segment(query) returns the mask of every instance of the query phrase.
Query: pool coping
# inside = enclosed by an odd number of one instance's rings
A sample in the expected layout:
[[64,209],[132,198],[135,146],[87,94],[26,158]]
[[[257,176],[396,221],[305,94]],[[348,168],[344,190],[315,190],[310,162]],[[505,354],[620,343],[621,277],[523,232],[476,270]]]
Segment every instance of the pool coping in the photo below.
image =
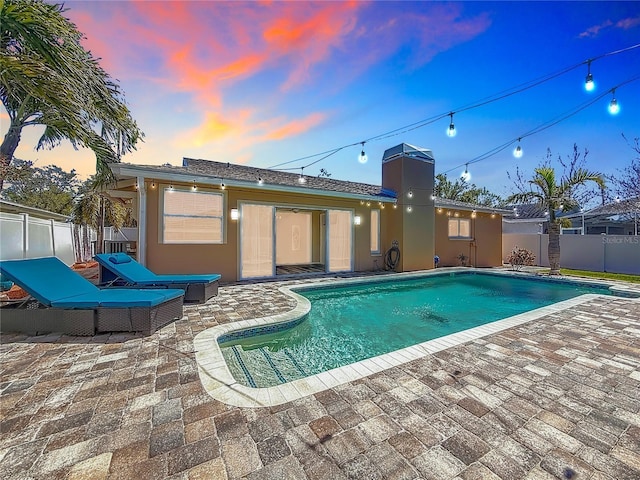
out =
[[[314,394],[433,354],[546,316],[600,298],[611,298],[601,294],[586,294],[516,315],[431,340],[324,372],[271,387],[253,388],[238,383],[229,370],[218,343],[218,338],[231,332],[255,327],[292,322],[307,314],[310,309],[310,301],[295,291],[305,289],[423,277],[450,272],[477,272],[511,276],[533,276],[527,273],[497,270],[493,271],[464,267],[455,267],[415,272],[392,274],[382,277],[364,277],[340,279],[280,287],[279,291],[296,299],[297,303],[293,309],[284,313],[211,327],[196,335],[193,341],[199,377],[204,388],[211,397],[232,406],[254,408],[276,406]],[[542,280],[608,286],[611,291],[623,296],[640,295],[640,290],[606,281],[587,279],[575,280],[561,277]]]

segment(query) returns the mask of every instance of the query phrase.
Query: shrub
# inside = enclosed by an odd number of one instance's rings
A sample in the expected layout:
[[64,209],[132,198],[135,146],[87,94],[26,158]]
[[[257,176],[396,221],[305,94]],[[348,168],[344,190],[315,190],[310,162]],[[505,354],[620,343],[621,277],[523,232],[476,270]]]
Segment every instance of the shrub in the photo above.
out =
[[529,266],[534,265],[535,255],[530,251],[524,248],[520,248],[515,246],[511,253],[507,258],[507,262],[511,265],[512,269],[516,271],[520,271],[523,266]]

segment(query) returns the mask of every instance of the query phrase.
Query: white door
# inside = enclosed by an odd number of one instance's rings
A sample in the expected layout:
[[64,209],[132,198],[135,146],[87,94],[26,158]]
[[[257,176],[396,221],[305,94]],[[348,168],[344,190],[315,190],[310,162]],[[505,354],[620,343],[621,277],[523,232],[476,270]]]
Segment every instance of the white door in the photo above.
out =
[[274,208],[270,206],[246,204],[241,204],[240,215],[240,278],[245,279],[249,278],[270,277],[275,275],[274,252]]

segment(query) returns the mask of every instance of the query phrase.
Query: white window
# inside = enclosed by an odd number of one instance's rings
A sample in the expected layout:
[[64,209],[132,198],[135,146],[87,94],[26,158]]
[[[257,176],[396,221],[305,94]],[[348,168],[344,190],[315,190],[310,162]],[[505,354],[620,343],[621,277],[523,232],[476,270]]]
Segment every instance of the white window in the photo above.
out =
[[224,242],[224,229],[223,225],[224,199],[223,194],[210,192],[197,192],[177,190],[165,187],[163,194],[162,228],[161,237],[163,243],[183,244],[192,243],[219,244]]
[[370,246],[371,254],[380,254],[380,210],[376,209],[371,210],[370,241]]
[[448,237],[455,239],[471,239],[471,223],[469,219],[449,219],[448,226]]

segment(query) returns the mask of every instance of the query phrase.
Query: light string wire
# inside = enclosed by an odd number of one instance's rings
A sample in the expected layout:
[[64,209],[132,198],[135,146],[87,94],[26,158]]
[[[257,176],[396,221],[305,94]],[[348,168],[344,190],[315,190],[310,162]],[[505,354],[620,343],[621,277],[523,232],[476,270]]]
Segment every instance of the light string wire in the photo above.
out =
[[499,153],[509,147],[517,143],[524,138],[534,135],[554,126],[563,121],[575,115],[596,103],[613,92],[615,90],[630,83],[640,80],[640,74],[639,74],[609,89],[596,97],[573,108],[548,121],[543,123],[524,133],[468,161],[440,173],[446,174],[465,166],[477,163],[487,159]]
[[[462,106],[449,112],[443,113],[370,137],[366,139],[307,156],[301,157],[274,165],[267,168],[281,170],[300,170],[318,163],[344,149],[374,141],[379,141],[409,132],[436,122],[453,114],[478,108],[501,100],[533,88],[565,74],[582,66],[593,62],[599,59],[623,53],[640,47],[640,43],[625,48],[605,53],[564,68],[560,70],[523,83],[483,98],[473,103]],[[323,155],[323,157],[301,167],[279,168],[283,166],[317,157]]]

